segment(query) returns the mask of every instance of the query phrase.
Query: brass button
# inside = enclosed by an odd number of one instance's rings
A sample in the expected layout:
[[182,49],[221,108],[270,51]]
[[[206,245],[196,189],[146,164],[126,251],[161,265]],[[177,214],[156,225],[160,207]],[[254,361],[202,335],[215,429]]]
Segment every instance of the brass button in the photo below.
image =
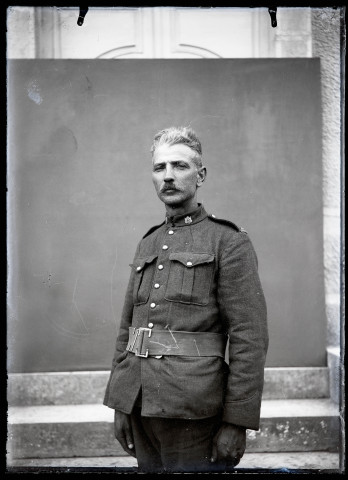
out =
[[153,326],[153,323],[149,323],[148,326],[149,328],[153,328],[154,324]]
[[191,261],[188,261],[187,264],[187,266],[191,267],[193,265]]
[[154,288],[158,289],[160,286],[158,283],[155,283]]
[[138,266],[136,270],[139,271],[141,270],[141,266]]
[[155,308],[156,306],[156,304],[155,303],[151,303],[150,306],[151,308]]
[[169,249],[168,248],[168,246],[167,245],[163,245],[162,249],[165,250]]
[[163,265],[159,265],[158,268],[160,270],[162,270],[164,268]]
[[169,230],[168,233],[169,235],[173,235],[174,233],[174,231],[173,230]]

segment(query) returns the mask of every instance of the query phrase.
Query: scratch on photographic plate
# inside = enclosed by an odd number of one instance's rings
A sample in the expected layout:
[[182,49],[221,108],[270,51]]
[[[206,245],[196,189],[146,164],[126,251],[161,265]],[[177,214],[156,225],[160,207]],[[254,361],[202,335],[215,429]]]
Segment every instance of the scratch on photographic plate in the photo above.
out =
[[199,356],[201,356],[199,351],[195,338],[194,340],[195,346],[197,350]]
[[190,126],[193,124],[191,123],[197,122],[195,121],[200,120],[204,118],[218,118],[222,116],[223,115],[205,115],[197,117],[190,121],[189,122],[187,125]]
[[58,316],[58,318],[61,323],[59,325],[52,317],[51,321],[57,331],[63,334],[64,336],[69,337],[74,337],[79,338],[84,337],[89,335],[89,332],[83,333],[75,332],[69,329],[66,329],[63,325],[63,321],[62,317]]
[[181,347],[179,347],[175,338],[170,328],[168,326],[168,329],[175,343],[177,349],[178,347],[178,349]]
[[85,323],[82,315],[77,306],[75,298],[77,286],[78,278],[77,276],[75,283],[73,295],[72,302],[74,306],[80,317],[84,327],[88,333],[89,333]]
[[149,343],[156,344],[158,344],[165,348],[166,348],[167,351],[169,351],[173,349],[180,349],[180,348],[173,334],[168,325],[164,328],[167,328],[171,335],[174,341],[175,345],[170,345],[162,344],[162,343],[151,340],[149,340]]
[[116,318],[114,309],[113,304],[113,285],[114,275],[114,271],[116,267],[118,254],[117,252],[117,248],[116,247],[115,256],[115,260],[112,269],[111,273],[110,286],[110,299],[111,303],[112,317],[116,325]]
[[98,180],[96,180],[96,184],[97,183],[103,187],[104,188],[112,192],[114,192],[114,189],[107,185],[106,185]]

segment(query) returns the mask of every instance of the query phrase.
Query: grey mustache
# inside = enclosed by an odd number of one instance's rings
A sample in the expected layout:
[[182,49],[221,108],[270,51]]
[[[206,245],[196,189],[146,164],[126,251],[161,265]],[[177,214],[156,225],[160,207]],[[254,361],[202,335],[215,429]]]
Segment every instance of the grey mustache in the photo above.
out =
[[176,190],[178,189],[173,186],[165,186],[167,187],[163,187],[161,190],[161,192],[164,192],[170,190]]

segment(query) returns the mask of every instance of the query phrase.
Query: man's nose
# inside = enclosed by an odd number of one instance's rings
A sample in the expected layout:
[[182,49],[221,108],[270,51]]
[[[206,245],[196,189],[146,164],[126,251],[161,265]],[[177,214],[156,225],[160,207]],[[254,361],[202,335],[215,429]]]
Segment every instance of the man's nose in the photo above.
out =
[[173,168],[170,165],[166,166],[166,167],[164,179],[165,182],[169,182],[174,180],[174,177]]

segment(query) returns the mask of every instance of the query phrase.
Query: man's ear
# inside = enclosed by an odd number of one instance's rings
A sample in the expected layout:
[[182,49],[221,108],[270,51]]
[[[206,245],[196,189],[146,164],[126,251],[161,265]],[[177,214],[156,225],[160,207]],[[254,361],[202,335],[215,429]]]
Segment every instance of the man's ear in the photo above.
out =
[[206,167],[202,166],[204,167],[199,168],[197,174],[197,187],[200,187],[203,183],[205,180],[207,175],[207,171]]

